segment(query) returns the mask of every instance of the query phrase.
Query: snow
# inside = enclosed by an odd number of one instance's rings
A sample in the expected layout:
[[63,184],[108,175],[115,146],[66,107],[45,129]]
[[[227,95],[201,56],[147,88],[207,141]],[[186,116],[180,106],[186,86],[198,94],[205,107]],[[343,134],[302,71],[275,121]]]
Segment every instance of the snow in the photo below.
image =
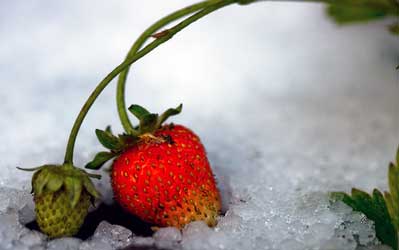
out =
[[154,233],[153,237],[155,241],[155,246],[161,249],[174,249],[179,247],[179,243],[180,243],[182,239],[182,235],[179,229],[172,227],[167,227],[165,228],[161,228]]
[[133,236],[131,231],[121,226],[117,225],[112,225],[105,221],[104,221],[99,224],[99,225],[96,230],[91,241],[95,242],[99,241],[103,241],[109,244],[110,244],[111,248],[122,248],[126,247],[130,245],[132,240],[132,236]]
[[[49,240],[45,235],[23,226],[34,219],[34,207],[30,193],[30,173],[17,170],[16,166],[33,167],[46,163],[62,163],[67,136],[77,112],[97,82],[122,60],[135,37],[154,20],[192,1],[171,0],[164,4],[154,0],[136,3],[127,0],[115,2],[74,1],[61,3],[14,1],[0,4],[0,34],[7,34],[0,41],[0,116],[1,142],[0,147],[0,250],[13,249],[130,249],[201,249],[232,250],[236,249],[293,250],[389,250],[386,246],[379,245],[372,222],[340,202],[329,204],[328,191],[349,191],[353,186],[370,191],[374,188],[387,189],[387,163],[392,160],[399,141],[399,83],[396,67],[399,50],[397,40],[385,31],[386,21],[342,28],[335,25],[324,17],[322,5],[305,3],[256,3],[252,5],[231,7],[214,14],[192,26],[139,62],[132,71],[127,88],[127,103],[139,103],[157,112],[184,102],[183,113],[173,120],[188,125],[201,137],[218,180],[223,199],[224,214],[215,228],[209,228],[201,222],[191,223],[181,232],[173,228],[161,228],[151,237],[138,236],[126,228],[103,221],[98,225],[94,235],[84,241],[76,238]],[[112,125],[114,131],[122,131],[117,118],[114,100],[114,86],[110,86],[99,99],[85,120],[76,145],[75,164],[82,165],[94,156],[95,152],[102,149],[94,135],[94,129]],[[96,183],[107,203],[113,202],[106,171],[102,180]]]

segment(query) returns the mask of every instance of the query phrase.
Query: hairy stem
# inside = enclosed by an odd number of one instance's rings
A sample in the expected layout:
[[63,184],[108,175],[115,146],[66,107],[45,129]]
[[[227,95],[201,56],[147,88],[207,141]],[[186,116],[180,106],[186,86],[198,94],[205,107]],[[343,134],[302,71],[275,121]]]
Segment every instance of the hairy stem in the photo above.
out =
[[116,76],[126,69],[133,63],[150,52],[157,47],[170,39],[177,33],[192,23],[212,12],[216,10],[236,2],[238,0],[222,0],[218,1],[210,1],[214,4],[194,14],[188,18],[179,23],[175,26],[169,29],[166,34],[158,38],[130,57],[125,60],[119,65],[102,80],[95,89],[89,97],[83,106],[76,119],[71,131],[68,141],[65,155],[64,164],[72,164],[73,160],[74,147],[78,133],[83,121],[92,105],[103,90]]

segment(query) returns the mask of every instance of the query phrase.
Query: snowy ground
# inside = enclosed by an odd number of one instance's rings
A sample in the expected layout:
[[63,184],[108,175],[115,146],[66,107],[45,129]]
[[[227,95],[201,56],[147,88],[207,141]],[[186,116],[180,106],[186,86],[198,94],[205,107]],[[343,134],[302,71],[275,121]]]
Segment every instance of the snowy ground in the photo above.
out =
[[[217,249],[318,250],[390,249],[378,245],[372,223],[340,203],[329,206],[327,192],[334,190],[348,191],[354,186],[370,191],[374,187],[386,189],[387,163],[392,160],[399,141],[399,89],[398,73],[394,69],[399,57],[399,41],[385,31],[383,22],[339,28],[325,18],[322,5],[305,3],[259,3],[244,7],[230,7],[202,20],[138,63],[132,73],[127,90],[129,103],[140,103],[157,112],[183,102],[185,111],[174,121],[186,124],[199,134],[207,148],[210,160],[219,180],[227,212],[216,228],[211,229],[198,222],[190,224],[182,233],[172,228],[161,230],[149,238],[134,236],[128,229],[102,222],[93,237],[84,242],[74,237],[49,241],[41,234],[22,225],[33,220],[33,205],[29,194],[30,174],[17,171],[14,166],[32,167],[45,163],[61,163],[67,136],[77,112],[96,83],[121,61],[133,41],[141,31],[159,17],[191,2],[150,0],[137,2],[127,1],[67,1],[63,2],[18,0],[0,3],[0,116],[1,139],[0,150],[0,249],[112,249],[116,248],[141,249],[153,247],[171,249]],[[101,147],[96,141],[93,130],[112,124],[115,131],[121,131],[114,108],[114,85],[105,91],[85,122],[77,142],[75,162],[82,166]],[[112,201],[105,172],[103,180],[99,185],[108,203]]]

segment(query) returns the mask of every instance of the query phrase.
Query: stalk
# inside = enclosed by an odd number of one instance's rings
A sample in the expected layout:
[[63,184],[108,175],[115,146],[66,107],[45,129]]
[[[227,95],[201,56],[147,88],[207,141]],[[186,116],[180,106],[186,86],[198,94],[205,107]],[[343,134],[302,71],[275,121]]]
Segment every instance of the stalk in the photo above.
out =
[[[183,17],[205,8],[211,6],[216,1],[202,1],[204,2],[197,3],[174,12],[164,17],[156,22],[144,31],[138,38],[132,46],[129,51],[126,57],[127,58],[134,56],[137,52],[150,37],[155,33],[169,24]],[[125,88],[127,77],[129,73],[130,66],[121,72],[118,78],[117,91],[116,102],[117,100],[117,108],[121,123],[123,127],[128,134],[136,134],[133,126],[128,117],[128,113],[126,109],[125,98]]]
[[158,38],[130,57],[126,59],[106,76],[98,85],[91,94],[81,109],[73,125],[68,141],[64,160],[64,164],[73,164],[73,154],[77,136],[84,119],[96,99],[110,82],[119,74],[126,69],[132,64],[165,42],[169,40],[177,33],[192,23],[205,16],[221,8],[234,3],[238,0],[221,0],[219,1],[210,1],[211,5],[196,13],[169,29],[165,34]]

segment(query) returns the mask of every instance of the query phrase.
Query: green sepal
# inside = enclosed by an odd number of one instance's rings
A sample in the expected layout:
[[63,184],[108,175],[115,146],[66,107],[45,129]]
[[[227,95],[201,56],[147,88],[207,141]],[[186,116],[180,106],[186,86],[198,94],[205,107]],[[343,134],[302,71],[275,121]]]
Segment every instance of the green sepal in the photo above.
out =
[[113,134],[112,131],[111,127],[112,126],[108,125],[105,130],[105,132],[112,134]]
[[85,189],[92,197],[96,198],[100,198],[101,196],[100,194],[96,189],[94,185],[90,179],[90,177],[89,179],[88,177],[83,179],[83,185]]
[[37,171],[32,175],[31,184],[31,189],[30,193],[33,194],[34,194],[34,183],[35,183],[38,176],[39,171]]
[[359,211],[366,215],[367,218],[371,220],[375,223],[376,234],[379,240],[384,244],[391,246],[394,250],[398,250],[398,238],[397,231],[393,224],[386,204],[383,196],[381,192],[376,189],[374,189],[372,196],[365,192],[354,188],[351,193],[351,195],[346,194],[342,192],[337,192],[331,193],[332,200],[341,200],[349,206],[355,211]]
[[88,173],[82,169],[74,167],[70,164],[65,164],[60,166],[56,165],[46,165],[42,167],[33,174],[32,179],[32,192],[34,196],[40,196],[44,194],[54,193],[59,191],[66,192],[68,197],[70,201],[71,207],[75,207],[78,203],[80,199],[82,192],[86,192],[90,195],[92,199],[101,197],[95,188],[91,181],[90,177],[95,178],[100,178],[101,176]]
[[119,150],[123,147],[122,146],[118,138],[119,137],[114,136],[111,132],[107,131],[99,130],[101,129],[96,129],[95,132],[100,143],[106,148],[112,150]]
[[64,180],[63,180],[62,176],[56,173],[51,173],[50,171],[49,175],[49,179],[45,187],[46,192],[55,192],[59,190],[62,186],[64,184]]
[[162,123],[166,121],[170,116],[173,116],[178,114],[181,113],[182,109],[182,104],[175,108],[170,108],[160,115],[159,115],[155,113],[150,113],[148,110],[141,106],[136,104],[134,104],[129,107],[129,111],[138,118],[139,122],[139,126],[135,128],[135,133],[137,130],[138,134],[131,135],[134,136],[138,136],[147,133],[152,133],[162,126]]
[[99,180],[103,177],[102,176],[97,174],[87,173],[87,174],[90,178],[94,178]]
[[140,121],[139,130],[141,134],[143,134],[155,131],[158,119],[158,114],[146,114],[148,115],[144,115]]
[[25,171],[35,171],[32,177],[31,182],[31,192],[33,195],[34,191],[34,183],[36,182],[37,178],[39,175],[41,169],[47,167],[45,166],[50,166],[48,165],[45,165],[41,166],[33,168],[25,168],[17,167],[17,169]]
[[126,148],[136,144],[137,143],[139,139],[138,137],[127,134],[122,134],[118,135],[119,139],[124,146],[125,148],[126,146]]
[[32,185],[34,194],[41,195],[43,192],[43,190],[49,180],[50,175],[49,171],[42,171],[45,169],[41,169],[37,171],[37,175],[34,176]]
[[162,124],[164,122],[171,116],[173,116],[181,113],[183,106],[183,104],[180,104],[179,106],[175,108],[171,108],[167,110],[162,114],[159,117],[157,123],[157,128],[159,128]]
[[110,126],[103,130],[96,129],[96,134],[101,144],[106,148],[110,150],[110,152],[103,151],[96,154],[93,160],[86,164],[85,168],[92,169],[100,169],[106,162],[119,155],[125,150],[135,145],[143,138],[142,135],[155,133],[158,129],[162,127],[162,123],[166,121],[170,117],[181,113],[183,105],[181,104],[175,108],[170,108],[168,109],[160,115],[155,113],[151,113],[143,107],[136,104],[134,104],[129,107],[129,111],[136,117],[139,119],[139,125],[134,127],[128,134],[123,134],[116,136],[112,133]]
[[24,171],[35,171],[40,169],[46,166],[45,164],[44,166],[42,166],[31,168],[27,168],[15,167],[18,169]]
[[103,151],[96,154],[93,160],[86,164],[85,168],[98,170],[99,169],[108,161],[115,157],[116,155],[116,153]]
[[71,177],[67,176],[69,177],[65,177],[64,181],[65,187],[66,193],[67,191],[67,196],[68,196],[71,203],[71,207],[74,208],[79,201],[81,195],[82,189],[82,181],[76,178]]
[[148,110],[141,106],[136,104],[132,104],[128,109],[138,120],[140,120],[144,118],[144,116],[148,115],[151,113]]

